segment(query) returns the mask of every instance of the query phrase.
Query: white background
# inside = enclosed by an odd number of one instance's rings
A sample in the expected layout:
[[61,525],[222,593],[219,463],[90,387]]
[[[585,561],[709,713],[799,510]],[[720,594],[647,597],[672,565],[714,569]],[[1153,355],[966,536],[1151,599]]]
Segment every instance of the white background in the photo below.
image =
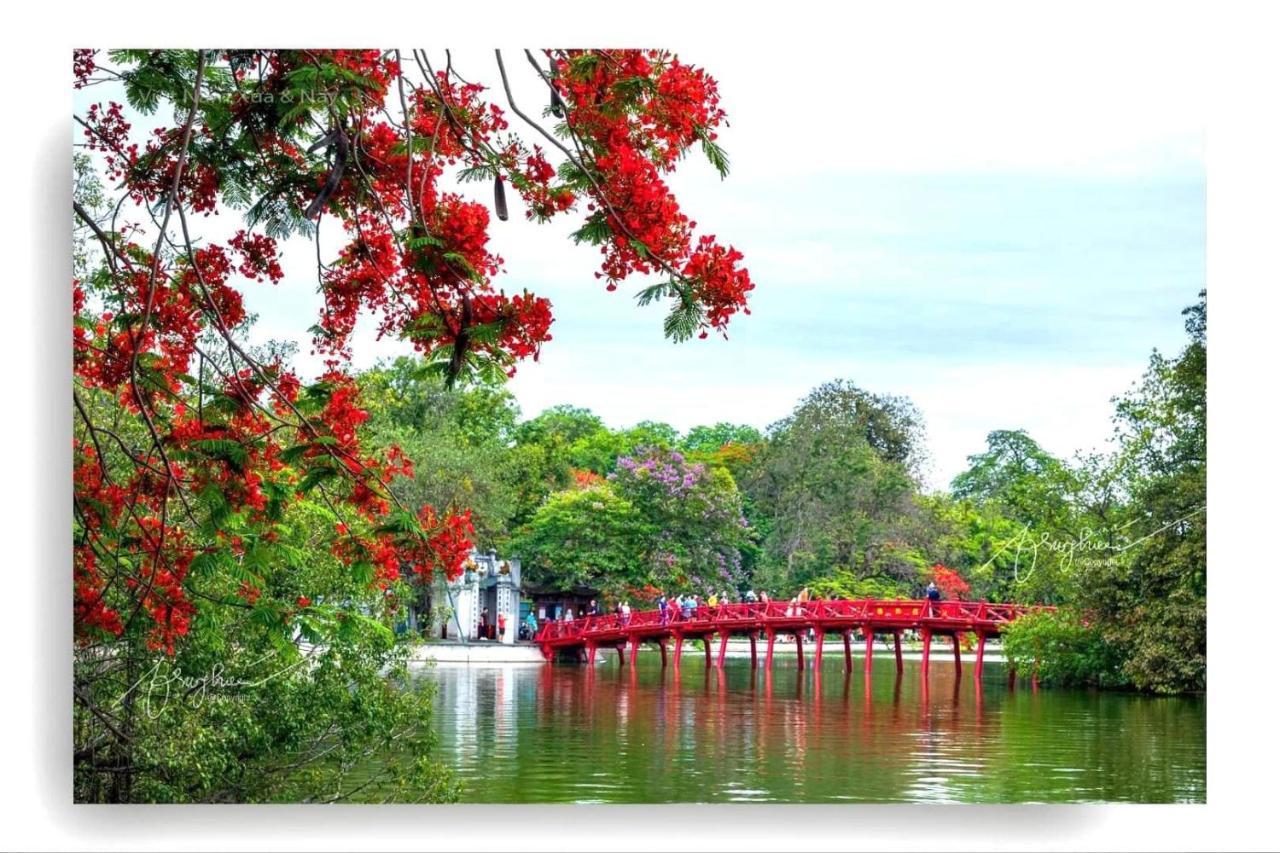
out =
[[[756,10],[743,3],[646,2],[642,3],[418,3],[411,6],[313,2],[301,6],[126,2],[88,6],[40,4],[7,21],[3,134],[5,277],[4,354],[3,532],[6,538],[3,675],[0,844],[7,849],[692,849],[1268,849],[1277,846],[1274,798],[1276,661],[1268,644],[1276,550],[1274,420],[1280,187],[1276,25],[1261,5],[1099,4],[1076,2],[1034,12],[1025,4],[893,5],[894,12],[791,1]],[[263,46],[408,44],[483,47],[517,41],[530,45],[660,45],[694,53],[699,44],[752,53],[767,62],[795,51],[901,50],[917,57],[913,67],[945,84],[949,67],[1051,53],[1090,74],[1090,46],[1122,39],[1132,45],[1132,74],[1142,74],[1144,53],[1175,43],[1194,46],[1196,65],[1210,69],[1205,85],[1208,167],[1211,431],[1209,779],[1206,806],[830,807],[665,806],[661,807],[74,807],[70,800],[70,416],[69,169],[70,50],[79,46],[194,46]],[[1028,103],[1043,99],[1011,64],[1001,80]],[[779,110],[788,139],[821,138],[821,121],[792,126]],[[802,86],[830,85],[831,81],[795,81]],[[1028,130],[1026,145],[1043,142]]]

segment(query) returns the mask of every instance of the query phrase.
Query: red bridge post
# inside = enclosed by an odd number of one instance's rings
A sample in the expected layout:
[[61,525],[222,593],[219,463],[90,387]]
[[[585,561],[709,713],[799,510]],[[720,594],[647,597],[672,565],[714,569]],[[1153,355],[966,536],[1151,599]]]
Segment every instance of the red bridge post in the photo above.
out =
[[719,668],[723,668],[726,656],[727,644],[729,637],[729,633],[723,630],[720,634],[720,641],[718,653],[717,666]]
[[897,672],[900,676],[903,672],[903,662],[901,644],[901,630],[895,630],[893,633],[895,657]]
[[976,633],[977,644],[974,676],[976,681],[981,682],[982,678],[986,637],[985,633],[980,631]]
[[711,635],[704,635],[702,637],[705,661],[705,666],[708,671],[712,665],[711,650]]
[[868,624],[863,627],[865,644],[864,653],[864,675],[869,678],[872,670],[872,665],[874,634],[873,628]]
[[640,643],[639,636],[633,635],[629,638],[630,652],[630,668],[635,669],[638,651]]
[[798,629],[794,634],[796,649],[798,669],[802,671],[805,669],[805,661],[803,647],[803,641],[802,630]]
[[667,665],[667,640],[663,638],[658,641],[661,658],[661,664],[664,669]]
[[821,670],[824,639],[824,632],[822,628],[818,627],[815,632],[814,668],[816,673]]
[[674,665],[677,670],[679,669],[681,661],[684,638],[682,633],[676,631],[675,635],[674,656]]
[[751,665],[752,669],[757,668],[757,632],[753,630],[748,633],[750,643]]
[[776,633],[772,630],[766,629],[767,642],[766,663],[766,669],[771,672],[772,666]]
[[930,629],[926,628],[922,628],[921,635],[923,647],[922,652],[922,677],[927,679],[929,672],[929,668],[931,644],[932,637]]
[[853,666],[851,644],[851,631],[847,629],[842,632],[845,660],[845,667],[846,673],[851,673]]

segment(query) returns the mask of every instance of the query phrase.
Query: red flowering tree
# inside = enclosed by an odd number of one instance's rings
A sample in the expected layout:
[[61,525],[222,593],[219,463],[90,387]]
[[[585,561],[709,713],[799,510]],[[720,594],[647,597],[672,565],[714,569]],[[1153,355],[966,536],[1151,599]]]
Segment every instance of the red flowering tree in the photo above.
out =
[[962,600],[968,596],[971,590],[969,583],[965,581],[959,572],[942,564],[935,564],[931,570],[933,580],[945,599],[952,600]]
[[[399,451],[371,452],[359,440],[365,413],[350,371],[350,337],[361,312],[377,317],[379,334],[408,340],[448,383],[509,374],[550,340],[551,304],[543,297],[500,287],[501,258],[488,246],[491,214],[507,220],[512,192],[531,220],[580,216],[575,241],[599,247],[601,280],[610,291],[630,276],[645,276],[639,302],[669,301],[664,333],[677,341],[724,330],[753,287],[739,252],[695,231],[663,179],[697,145],[722,174],[728,165],[715,136],[724,119],[714,79],[663,50],[527,50],[511,69],[500,51],[492,58],[492,90],[419,50],[314,50],[76,51],[74,86],[108,93],[75,117],[87,151],[110,187],[99,204],[74,203],[77,234],[90,246],[74,280],[74,635],[85,648],[130,639],[172,657],[212,601],[244,607],[287,634],[320,606],[312,589],[271,595],[268,567],[305,560],[282,527],[299,502],[318,504],[333,522],[305,546],[332,557],[371,588],[391,591],[403,574],[456,576],[472,543],[466,507],[403,507],[388,487],[390,478],[413,467]],[[324,306],[309,331],[326,367],[319,377],[301,377],[282,355],[248,345],[244,293],[251,287],[317,286]],[[299,235],[315,240],[315,280],[287,282],[280,261],[281,241]],[[509,74],[519,69],[545,86],[548,121],[513,100]],[[206,217],[231,214],[238,224],[230,238],[212,241],[199,234]],[[337,254],[322,251],[321,227],[343,233]],[[170,114],[175,123],[142,133],[139,117]],[[480,198],[456,190],[470,182],[486,185]]]

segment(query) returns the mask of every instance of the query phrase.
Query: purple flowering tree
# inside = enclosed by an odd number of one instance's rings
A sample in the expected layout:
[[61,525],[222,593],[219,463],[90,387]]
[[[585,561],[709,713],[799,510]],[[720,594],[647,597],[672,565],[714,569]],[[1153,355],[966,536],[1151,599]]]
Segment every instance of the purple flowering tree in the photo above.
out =
[[618,494],[630,502],[652,527],[653,531],[646,558],[654,584],[670,592],[735,590],[741,586],[741,549],[747,542],[748,525],[742,510],[742,498],[729,471],[687,461],[680,452],[656,448],[644,448],[617,460],[616,471],[608,476]]

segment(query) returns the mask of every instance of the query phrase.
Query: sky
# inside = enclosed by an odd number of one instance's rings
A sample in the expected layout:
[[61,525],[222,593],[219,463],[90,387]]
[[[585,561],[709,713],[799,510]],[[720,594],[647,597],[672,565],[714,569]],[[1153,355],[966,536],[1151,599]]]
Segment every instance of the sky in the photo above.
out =
[[[538,362],[524,361],[509,386],[527,418],[560,402],[590,408],[614,428],[654,419],[681,428],[724,421],[766,426],[786,416],[812,387],[842,377],[867,390],[910,397],[924,415],[928,450],[927,487],[944,489],[993,429],[1023,429],[1061,457],[1102,447],[1111,433],[1111,399],[1140,377],[1153,348],[1172,353],[1184,343],[1181,312],[1205,284],[1205,196],[1202,68],[1177,37],[1144,45],[1140,61],[1120,38],[1097,32],[1074,34],[1066,23],[1061,36],[996,46],[948,40],[944,26],[921,32],[910,50],[851,34],[845,50],[776,55],[708,45],[676,46],[682,60],[703,66],[718,79],[730,124],[720,136],[733,165],[723,182],[701,155],[690,155],[670,181],[683,208],[704,232],[740,249],[754,281],[750,316],[735,316],[727,340],[717,337],[674,345],[661,336],[662,306],[636,307],[637,279],[609,294],[594,276],[600,256],[568,239],[580,216],[541,226],[523,220],[519,199],[511,195],[512,220],[491,225],[492,246],[507,262],[496,285],[549,297],[554,307],[553,337]],[[258,336],[299,341],[302,372],[315,371],[305,332],[318,313],[313,246],[287,244],[284,283],[249,287],[245,304],[259,315]],[[377,341],[367,320],[356,335],[356,366],[409,350],[397,341]],[[496,82],[491,51],[456,51],[453,63],[467,79]],[[515,83],[516,100],[538,113],[544,97],[531,73]],[[204,233],[214,239],[227,223],[210,223]],[[488,187],[465,189],[488,201]]]

